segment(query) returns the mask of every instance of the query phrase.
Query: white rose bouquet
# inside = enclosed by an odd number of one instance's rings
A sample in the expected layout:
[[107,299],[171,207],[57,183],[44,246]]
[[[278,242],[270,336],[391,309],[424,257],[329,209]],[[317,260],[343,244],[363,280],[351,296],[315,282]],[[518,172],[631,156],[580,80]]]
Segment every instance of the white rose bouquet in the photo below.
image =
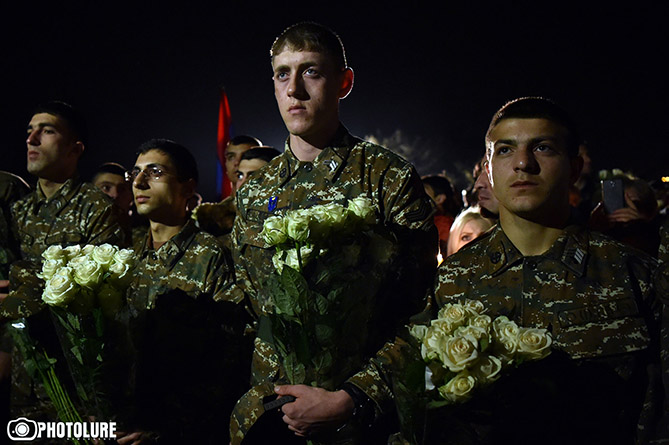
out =
[[527,361],[543,359],[550,354],[552,341],[550,333],[545,329],[520,327],[505,316],[500,316],[494,319],[484,313],[484,308],[481,302],[467,299],[464,303],[448,303],[439,310],[437,318],[432,320],[429,326],[419,325],[413,326],[410,330],[411,335],[420,341],[421,355],[426,365],[425,387],[427,391],[436,390],[437,405],[456,403],[467,401],[472,397],[476,390],[487,386],[498,379],[504,369]]
[[260,297],[271,324],[272,340],[279,354],[288,380],[293,384],[303,383],[333,389],[362,364],[362,353],[367,337],[367,318],[377,290],[386,274],[395,250],[392,235],[376,225],[375,208],[369,198],[361,196],[348,201],[346,205],[332,203],[291,211],[282,216],[273,216],[266,220],[261,234],[268,246],[276,249],[273,258],[275,272],[262,290]]
[[[104,367],[104,358],[108,348],[105,327],[123,305],[123,296],[131,278],[134,264],[134,252],[129,249],[121,249],[110,244],[62,247],[54,245],[45,250],[42,255],[44,259],[39,277],[46,281],[41,300],[47,304],[75,388],[87,415],[103,415],[106,402],[101,385],[101,371]],[[30,336],[24,319],[13,324],[14,336],[25,358],[28,368],[33,370],[34,377],[40,376],[50,397],[54,404],[62,421],[81,421],[70,398],[55,374],[55,358],[47,357],[45,352]]]

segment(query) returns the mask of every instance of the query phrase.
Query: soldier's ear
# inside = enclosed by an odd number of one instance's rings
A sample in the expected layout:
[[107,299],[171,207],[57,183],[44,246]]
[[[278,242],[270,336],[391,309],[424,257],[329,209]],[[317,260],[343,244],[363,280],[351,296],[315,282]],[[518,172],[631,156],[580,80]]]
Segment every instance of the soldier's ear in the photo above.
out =
[[354,81],[354,74],[352,68],[348,67],[344,69],[342,75],[342,79],[340,89],[339,98],[341,99],[345,98],[349,94],[352,89]]
[[81,156],[85,150],[85,146],[83,142],[79,141],[75,141],[73,145],[73,152],[77,158],[81,157]]
[[182,192],[184,197],[188,198],[192,197],[195,193],[196,187],[196,183],[193,179],[189,179],[189,180],[183,182],[182,185]]

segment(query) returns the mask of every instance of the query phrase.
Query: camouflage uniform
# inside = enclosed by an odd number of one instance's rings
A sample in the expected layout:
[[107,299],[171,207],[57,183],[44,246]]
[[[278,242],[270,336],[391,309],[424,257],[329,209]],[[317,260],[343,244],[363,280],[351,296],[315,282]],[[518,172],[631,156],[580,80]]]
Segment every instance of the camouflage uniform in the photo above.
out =
[[669,216],[665,216],[665,218],[660,228],[660,244],[658,250],[658,256],[659,260],[669,264]]
[[[576,378],[575,382],[590,386],[587,390],[593,399],[569,400],[569,411],[589,406],[598,414],[608,411],[613,417],[599,417],[616,443],[631,443],[635,434],[641,444],[656,436],[667,433],[656,430],[662,410],[662,392],[659,368],[660,354],[659,347],[662,304],[667,292],[666,273],[653,258],[599,234],[576,226],[569,226],[546,253],[536,256],[522,256],[499,226],[445,260],[440,267],[435,290],[434,307],[429,310],[434,316],[438,307],[467,298],[482,301],[491,316],[505,315],[522,326],[547,328],[553,335],[554,349],[563,351],[577,376],[593,370],[594,379]],[[387,344],[367,370],[350,379],[381,406],[385,406],[390,392],[388,385],[394,377],[389,373],[403,357],[395,352],[407,345],[400,338],[393,344]],[[606,435],[597,428],[593,413],[585,414],[591,417],[591,428],[586,433],[601,439]],[[546,443],[551,433],[548,428],[542,432],[542,443]],[[505,386],[498,382],[495,391],[505,390]],[[563,432],[571,428],[563,425]],[[484,440],[472,443],[489,443]]]
[[[56,193],[48,200],[39,187],[21,199],[14,202],[11,208],[13,232],[20,245],[21,260],[12,265],[10,275],[11,290],[9,296],[0,303],[0,317],[7,320],[30,316],[31,335],[38,340],[52,356],[60,357],[58,344],[47,311],[42,311],[44,304],[41,299],[43,283],[35,274],[41,269],[41,253],[50,245],[100,244],[107,243],[123,245],[124,237],[115,215],[110,198],[91,184],[81,182],[77,176],[66,181]],[[34,420],[53,418],[52,406],[41,384],[32,381],[26,373],[18,353],[14,351],[12,363],[12,415],[24,415]]]
[[430,199],[424,192],[419,176],[413,167],[399,156],[379,146],[361,140],[349,134],[342,125],[331,142],[312,162],[299,161],[292,153],[287,140],[284,153],[272,160],[252,176],[237,193],[237,214],[232,234],[233,250],[237,279],[248,295],[253,312],[260,318],[259,334],[256,339],[252,367],[252,382],[257,385],[238,405],[233,415],[231,426],[233,443],[237,443],[263,411],[258,401],[272,392],[272,383],[286,382],[279,359],[272,345],[270,335],[265,335],[263,327],[268,303],[262,300],[258,292],[274,269],[271,259],[275,249],[269,247],[260,236],[264,221],[271,215],[284,215],[286,211],[330,203],[345,204],[351,199],[361,196],[370,198],[375,208],[378,222],[396,233],[404,270],[386,282],[382,300],[377,298],[369,325],[369,341],[361,346],[366,357],[370,357],[388,338],[392,338],[395,328],[409,316],[423,307],[425,293],[434,275],[437,250],[437,234],[432,220],[433,209]]
[[229,252],[216,238],[197,228],[194,221],[189,220],[179,233],[157,249],[153,248],[150,229],[142,241],[134,246],[138,260],[132,282],[128,290],[130,340],[134,351],[134,371],[129,390],[132,394],[130,424],[132,429],[157,432],[160,438],[159,443],[221,443],[219,421],[228,417],[234,403],[242,393],[247,382],[250,359],[250,342],[242,338],[245,323],[244,308],[238,303],[244,297],[234,286],[234,270]]
[[9,265],[18,257],[18,246],[10,230],[10,208],[12,203],[18,199],[26,195],[30,190],[29,186],[19,177],[9,173],[0,171],[0,279],[8,279],[9,273]]

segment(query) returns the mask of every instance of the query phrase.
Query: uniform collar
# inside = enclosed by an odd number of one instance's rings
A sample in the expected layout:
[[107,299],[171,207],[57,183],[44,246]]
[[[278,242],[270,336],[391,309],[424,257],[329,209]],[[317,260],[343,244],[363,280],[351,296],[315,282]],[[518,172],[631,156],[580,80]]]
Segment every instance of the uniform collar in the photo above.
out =
[[[581,226],[572,225],[565,228],[563,232],[547,252],[533,258],[550,259],[568,269],[578,277],[584,276],[589,248],[589,238],[588,231]],[[497,275],[521,261],[525,258],[507,237],[499,224],[489,236],[486,253],[486,258],[489,265],[491,275]]]
[[187,250],[196,234],[199,230],[193,220],[189,218],[184,226],[176,235],[166,242],[156,250],[153,249],[151,230],[149,228],[143,244],[142,250],[139,255],[142,260],[152,253],[156,255],[154,258],[159,260],[170,269],[174,266]]
[[352,146],[358,141],[354,138],[340,122],[340,126],[330,142],[319,154],[313,162],[307,162],[297,159],[290,148],[289,139],[286,140],[284,152],[282,156],[279,168],[280,176],[282,180],[282,184],[286,182],[302,168],[308,164],[322,172],[322,174],[332,182],[334,182],[342,170],[345,164]]
[[55,206],[58,210],[64,208],[74,197],[79,190],[82,182],[79,176],[75,174],[75,176],[65,181],[61,187],[49,198],[47,198],[38,183],[36,187],[33,202],[36,206],[45,203]]

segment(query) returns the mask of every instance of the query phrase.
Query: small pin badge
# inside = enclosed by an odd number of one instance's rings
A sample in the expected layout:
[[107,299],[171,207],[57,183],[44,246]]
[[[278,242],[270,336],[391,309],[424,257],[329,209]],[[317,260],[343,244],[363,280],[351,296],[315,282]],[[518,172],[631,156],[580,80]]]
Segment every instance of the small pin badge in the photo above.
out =
[[273,196],[269,198],[268,209],[269,212],[273,212],[276,208],[278,200],[278,198],[277,196]]

